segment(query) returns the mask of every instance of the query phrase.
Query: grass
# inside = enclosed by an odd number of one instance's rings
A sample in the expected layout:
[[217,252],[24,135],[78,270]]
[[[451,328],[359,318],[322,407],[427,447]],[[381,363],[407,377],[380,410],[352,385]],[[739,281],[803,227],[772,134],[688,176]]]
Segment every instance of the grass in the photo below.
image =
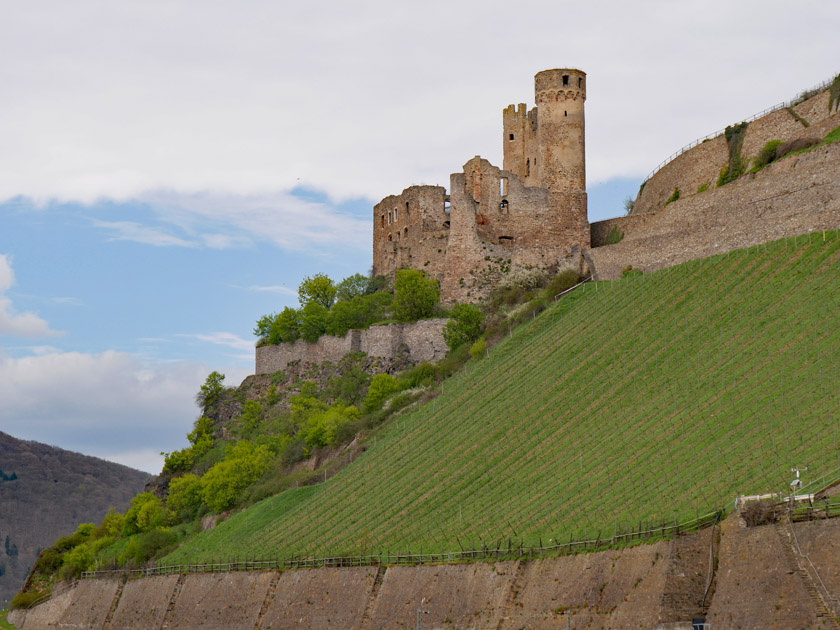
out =
[[736,494],[754,494],[787,489],[791,466],[808,467],[806,482],[840,466],[840,433],[837,429],[840,352],[840,238],[832,232],[800,236],[651,273],[591,284],[568,295],[539,316],[516,329],[483,360],[474,362],[445,382],[440,396],[393,419],[355,462],[324,483],[283,492],[237,514],[211,531],[200,533],[161,562],[410,551],[434,552],[520,541],[527,545],[602,535],[650,524],[685,520],[731,503]]
[[0,610],[0,629],[5,630],[17,630],[16,626],[12,625],[11,623],[7,621],[7,617],[8,611],[6,610]]

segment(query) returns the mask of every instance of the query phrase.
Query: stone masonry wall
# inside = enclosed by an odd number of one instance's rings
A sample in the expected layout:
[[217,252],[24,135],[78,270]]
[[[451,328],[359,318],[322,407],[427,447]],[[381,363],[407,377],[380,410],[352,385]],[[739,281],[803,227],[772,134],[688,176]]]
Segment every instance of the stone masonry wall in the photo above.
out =
[[[676,188],[680,188],[680,198],[684,199],[697,193],[699,186],[708,184],[710,188],[715,187],[720,171],[728,162],[728,146],[722,134],[690,149],[664,166],[646,182],[638,197],[632,214],[644,214],[661,210]],[[821,138],[840,124],[840,112],[828,112],[829,95],[827,90],[791,108],[810,125],[806,127],[786,109],[774,111],[748,124],[741,150],[741,157],[750,161],[755,157],[767,141],[774,139],[785,141],[800,138],[812,137]]]
[[[597,279],[615,279],[628,266],[645,271],[652,271],[691,260],[788,237],[824,230],[840,228],[840,142],[801,154],[792,155],[770,165],[758,173],[742,176],[739,180],[672,203],[659,212],[634,215],[592,224],[593,248],[585,255]],[[597,247],[612,226],[617,226],[626,234],[622,241],[613,245]]]
[[[154,577],[128,582],[123,589],[116,580],[83,580],[69,591],[28,611],[13,611],[9,619],[22,630],[70,627],[95,629],[152,630],[177,627],[199,630],[223,628],[373,630],[415,627],[417,610],[423,610],[423,628],[459,630],[490,628],[498,630],[571,628],[575,629],[680,628],[698,613],[708,578],[710,529],[697,534],[633,547],[536,560],[409,567],[354,567],[272,572],[262,572]],[[742,629],[811,630],[830,627],[818,615],[801,576],[788,565],[775,526],[746,528],[736,514],[715,530],[721,534],[715,548],[717,565],[707,619],[713,629]],[[836,541],[840,520],[796,524],[797,537],[816,561],[822,576],[836,576],[840,567]]]
[[448,349],[442,335],[442,330],[447,319],[432,319],[411,323],[374,326],[366,330],[351,330],[343,337],[324,335],[313,343],[300,340],[290,344],[286,343],[256,347],[256,359],[255,374],[269,374],[284,369],[292,361],[317,364],[327,361],[336,363],[348,352],[364,352],[370,356],[395,359],[399,353],[407,353],[408,360],[414,363],[439,360],[444,357]]

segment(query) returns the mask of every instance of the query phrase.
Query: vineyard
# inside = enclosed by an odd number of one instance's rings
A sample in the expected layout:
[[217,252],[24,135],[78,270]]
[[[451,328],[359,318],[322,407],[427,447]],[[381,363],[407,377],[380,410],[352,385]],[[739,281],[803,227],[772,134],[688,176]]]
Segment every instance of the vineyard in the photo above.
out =
[[573,539],[607,539],[621,532],[686,521],[731,504],[737,495],[788,491],[792,467],[807,468],[803,481],[838,472],[840,463],[840,239],[836,232],[820,232],[692,262],[650,274],[631,273],[615,282],[586,283],[527,324],[517,327],[483,359],[473,361],[445,383],[436,399],[402,413],[369,439],[367,452],[327,482],[287,491],[259,503],[194,538],[160,562],[164,564],[248,557],[258,559],[379,553],[436,553],[524,544],[549,546]]

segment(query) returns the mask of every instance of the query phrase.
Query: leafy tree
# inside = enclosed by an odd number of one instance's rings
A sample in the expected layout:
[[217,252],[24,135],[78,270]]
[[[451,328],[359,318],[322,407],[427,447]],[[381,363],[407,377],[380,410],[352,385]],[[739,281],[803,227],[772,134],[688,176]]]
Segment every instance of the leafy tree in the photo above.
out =
[[311,342],[315,342],[320,336],[326,332],[329,311],[322,304],[313,301],[305,305],[301,311],[301,324],[300,328],[301,336],[305,341]]
[[205,382],[201,387],[195,398],[196,404],[205,412],[211,406],[218,401],[225,389],[223,383],[225,376],[213,370],[208,376]]
[[392,292],[389,279],[383,275],[372,276],[368,281],[368,284],[366,292],[368,295],[380,292]]
[[259,428],[262,418],[263,411],[262,406],[259,402],[253,400],[249,400],[244,403],[243,411],[239,418],[240,422],[240,426],[243,434],[248,435],[254,433]]
[[399,391],[400,387],[397,381],[390,375],[386,373],[381,373],[374,376],[371,381],[364,403],[365,413],[371,413],[381,408],[387,398],[392,394]]
[[282,340],[278,325],[279,314],[274,313],[262,316],[257,322],[253,332],[258,338],[258,345],[273,344],[279,344]]
[[450,315],[450,319],[445,325],[442,333],[445,341],[450,348],[454,348],[468,342],[473,342],[481,335],[484,316],[480,309],[474,305],[470,304],[458,304],[452,308]]
[[202,504],[202,484],[200,479],[196,474],[189,473],[184,476],[172,479],[170,483],[169,492],[167,496],[167,507],[175,513],[180,520],[189,520],[195,517],[198,513]]
[[135,496],[131,502],[131,506],[125,514],[122,529],[122,535],[128,536],[142,532],[147,531],[163,524],[165,520],[165,513],[161,500],[149,492],[145,492]]
[[368,286],[370,281],[366,276],[356,273],[344,279],[336,285],[336,294],[335,298],[337,303],[346,302],[367,293]]
[[227,445],[225,459],[211,467],[202,478],[202,500],[213,512],[218,513],[234,507],[240,493],[259,479],[271,463],[272,457],[267,447],[262,445],[255,447],[250,441],[242,440],[233,445]]
[[69,577],[78,576],[84,571],[90,570],[95,565],[95,558],[88,544],[82,543],[65,554],[63,558],[62,577]]
[[301,315],[299,311],[290,307],[286,307],[276,316],[274,325],[278,336],[281,342],[292,343],[300,337]]
[[395,289],[395,295],[393,305],[394,316],[400,321],[414,321],[432,315],[439,300],[439,287],[437,282],[421,271],[410,269],[401,269],[396,272]]
[[347,407],[337,404],[323,412],[312,415],[308,419],[304,431],[304,440],[309,449],[335,445],[340,441],[341,429],[360,417],[358,410],[352,406]]
[[337,290],[334,282],[327,275],[318,273],[313,276],[308,276],[303,279],[299,286],[298,291],[299,300],[302,307],[315,303],[320,305],[326,309],[331,308],[335,300]]
[[94,532],[93,537],[97,538],[114,537],[118,537],[121,533],[124,521],[124,517],[121,513],[116,512],[114,508],[110,508],[108,512],[103,518],[102,523],[98,526]]

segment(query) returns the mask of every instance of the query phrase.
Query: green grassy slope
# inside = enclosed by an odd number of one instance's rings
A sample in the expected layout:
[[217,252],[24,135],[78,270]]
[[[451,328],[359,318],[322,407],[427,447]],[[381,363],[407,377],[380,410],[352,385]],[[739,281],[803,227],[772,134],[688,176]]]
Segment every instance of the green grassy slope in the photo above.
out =
[[614,528],[691,518],[728,504],[738,495],[787,489],[791,466],[809,467],[805,482],[840,466],[840,238],[820,233],[691,263],[655,273],[585,286],[517,330],[479,361],[446,382],[440,397],[395,419],[358,460],[326,483],[282,493],[256,505],[192,540],[162,562],[247,557],[275,558],[293,554],[331,554],[407,550],[446,551],[515,539],[531,543],[613,533]]

